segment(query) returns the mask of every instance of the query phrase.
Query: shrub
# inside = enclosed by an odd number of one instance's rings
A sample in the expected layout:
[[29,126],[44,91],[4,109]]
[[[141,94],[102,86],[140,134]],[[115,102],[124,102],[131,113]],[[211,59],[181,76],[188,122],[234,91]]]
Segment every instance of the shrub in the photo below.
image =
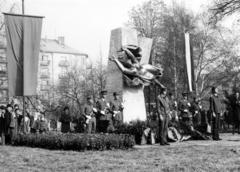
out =
[[136,120],[138,121],[133,121],[129,124],[127,124],[125,123],[118,126],[116,126],[116,130],[115,133],[118,134],[126,134],[133,135],[135,139],[136,144],[141,144],[141,141],[144,130],[148,127],[147,124],[147,122],[143,121],[142,121]]
[[126,149],[131,148],[135,145],[134,137],[130,135],[126,134],[78,134],[68,133],[66,134],[54,132],[49,132],[51,133],[39,134],[21,134],[17,135],[14,139],[13,145],[18,146],[23,146],[36,147],[54,150],[73,150],[77,151],[92,150],[101,150],[122,149]]

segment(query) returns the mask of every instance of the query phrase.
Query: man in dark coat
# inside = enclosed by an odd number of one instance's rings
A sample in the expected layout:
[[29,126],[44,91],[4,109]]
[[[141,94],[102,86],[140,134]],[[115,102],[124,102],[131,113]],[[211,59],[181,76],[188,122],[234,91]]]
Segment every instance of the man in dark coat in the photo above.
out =
[[69,107],[65,106],[67,107],[64,107],[63,112],[61,116],[59,121],[61,122],[61,132],[65,133],[70,132],[70,124],[72,120],[69,110]]
[[213,140],[217,140],[215,141],[221,140],[219,136],[219,130],[220,120],[221,106],[221,102],[219,97],[218,96],[218,89],[216,87],[212,87],[212,91],[211,89],[212,95],[210,97],[209,101],[210,105],[210,109],[209,110],[212,116],[212,136]]
[[167,91],[166,88],[162,88],[162,89],[159,96],[158,95],[159,107],[158,106],[159,120],[160,118],[159,123],[160,124],[159,127],[160,141],[160,145],[169,145],[168,141],[167,140],[168,129],[169,115],[170,111],[169,102],[167,95]]
[[100,99],[96,102],[97,114],[97,128],[99,132],[110,132],[114,130],[113,123],[113,116],[110,112],[109,110],[110,106],[108,102],[106,100],[107,91],[106,90],[102,90],[100,94]]
[[115,92],[113,94],[113,100],[111,100],[110,105],[111,112],[113,113],[114,119],[114,124],[115,126],[119,125],[123,123],[123,107],[122,102],[119,97],[119,93]]
[[239,128],[240,130],[239,126],[240,128],[239,124],[240,126],[240,98],[239,93],[240,92],[236,91],[232,98],[232,102],[230,103],[232,103],[233,117],[233,135],[235,132],[236,127],[238,129],[238,133],[240,133]]
[[7,107],[5,115],[6,129],[7,129],[6,136],[6,142],[7,144],[11,144],[12,143],[12,139],[14,136],[15,121],[13,113],[13,108],[11,104],[8,104]]
[[5,145],[5,134],[7,133],[6,118],[5,119],[6,108],[4,106],[0,106],[0,130],[1,144],[4,145]]

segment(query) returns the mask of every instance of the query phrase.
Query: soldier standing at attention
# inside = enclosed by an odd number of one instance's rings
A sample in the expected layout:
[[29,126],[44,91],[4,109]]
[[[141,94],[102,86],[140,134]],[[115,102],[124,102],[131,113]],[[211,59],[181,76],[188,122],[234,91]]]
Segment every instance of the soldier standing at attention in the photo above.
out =
[[213,140],[220,141],[218,140],[222,140],[219,137],[219,132],[220,118],[221,108],[221,104],[218,94],[218,89],[216,87],[212,87],[211,93],[212,91],[212,93],[209,100],[210,104],[210,112],[212,116],[212,136]]
[[112,116],[113,116],[109,111],[110,106],[108,102],[106,100],[107,91],[105,90],[104,90],[100,92],[100,99],[96,102],[97,112],[97,127],[99,132],[110,132],[114,130]]
[[158,110],[159,116],[159,127],[160,141],[160,145],[169,145],[168,141],[167,140],[168,129],[169,117],[170,110],[168,97],[167,96],[167,92],[166,88],[162,88],[162,89],[159,96],[158,95],[159,106]]
[[110,107],[112,114],[113,112],[114,120],[114,125],[117,126],[123,123],[123,107],[122,102],[119,97],[119,93],[115,92],[113,94],[113,99],[110,103]]
[[87,120],[86,119],[87,127],[87,132],[90,133],[95,133],[96,131],[96,119],[95,114],[97,111],[94,107],[93,99],[89,96],[88,98],[87,96],[87,102],[84,107],[84,110],[83,111],[85,116]]

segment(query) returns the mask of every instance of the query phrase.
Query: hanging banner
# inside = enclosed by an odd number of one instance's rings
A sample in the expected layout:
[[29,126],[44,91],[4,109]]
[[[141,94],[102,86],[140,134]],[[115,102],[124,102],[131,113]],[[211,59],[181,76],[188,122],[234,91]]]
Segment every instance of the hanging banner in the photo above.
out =
[[8,70],[8,74],[9,96],[27,96],[36,95],[37,82],[38,74],[38,66],[40,46],[41,35],[42,23],[42,17],[38,16],[34,16],[20,15],[4,13],[6,33],[7,43],[7,54]]
[[192,63],[193,65],[191,57],[190,42],[190,37],[188,32],[186,32],[185,35],[185,51],[186,63],[187,73],[188,79],[188,83],[189,91],[192,92],[193,90],[193,86],[192,84],[193,82],[192,69],[193,71],[192,67]]

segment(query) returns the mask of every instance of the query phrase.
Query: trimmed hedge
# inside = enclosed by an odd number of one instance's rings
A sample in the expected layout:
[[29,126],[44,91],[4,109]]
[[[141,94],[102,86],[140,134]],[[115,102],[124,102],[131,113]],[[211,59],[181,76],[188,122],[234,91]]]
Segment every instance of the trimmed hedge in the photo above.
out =
[[14,139],[13,145],[18,146],[23,146],[43,148],[53,150],[72,150],[76,151],[95,150],[103,150],[122,149],[126,149],[131,148],[135,145],[135,141],[133,136],[126,134],[77,134],[69,133],[65,134],[61,133],[55,133],[51,132],[53,133],[37,134],[21,134],[17,135]]
[[125,124],[125,123],[118,126],[116,126],[116,131],[113,133],[120,134],[126,134],[133,135],[135,140],[136,144],[141,144],[141,142],[142,136],[144,131],[148,126],[146,121],[142,121],[138,120],[137,121],[133,121],[129,124]]

